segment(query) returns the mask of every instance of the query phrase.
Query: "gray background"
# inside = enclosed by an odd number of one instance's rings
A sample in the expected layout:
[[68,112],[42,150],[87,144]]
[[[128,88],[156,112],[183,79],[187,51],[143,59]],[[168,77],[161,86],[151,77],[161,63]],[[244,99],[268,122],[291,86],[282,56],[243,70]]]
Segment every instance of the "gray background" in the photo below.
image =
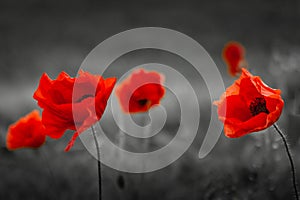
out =
[[[72,152],[66,153],[62,151],[72,132],[68,132],[62,139],[55,141],[48,138],[46,144],[38,150],[26,149],[10,152],[5,149],[5,138],[8,125],[38,106],[32,97],[42,73],[46,72],[54,79],[62,69],[74,77],[82,61],[91,50],[102,41],[111,36],[125,30],[140,27],[153,26],[169,28],[179,31],[193,38],[201,44],[213,58],[220,70],[227,86],[235,80],[227,74],[226,67],[221,58],[221,52],[225,43],[231,40],[237,40],[247,48],[247,59],[254,73],[260,75],[268,83],[283,90],[286,106],[279,123],[291,138],[297,137],[299,118],[290,119],[290,110],[297,84],[288,85],[289,73],[293,74],[293,69],[299,69],[300,37],[300,1],[259,0],[245,1],[232,0],[222,1],[180,1],[176,0],[162,1],[82,1],[78,0],[61,2],[57,0],[51,1],[9,1],[0,0],[0,145],[0,199],[97,199],[97,185],[96,162],[83,148],[79,140]],[[292,199],[292,188],[288,163],[283,147],[274,130],[271,128],[263,134],[254,134],[238,139],[228,139],[222,136],[211,154],[204,159],[198,160],[197,155],[203,135],[201,134],[187,153],[172,165],[162,170],[145,175],[142,179],[140,175],[121,173],[125,178],[125,189],[118,188],[116,181],[118,172],[103,166],[103,183],[104,199],[260,199]],[[199,133],[206,130],[210,113],[207,108],[210,104],[204,82],[193,75],[187,64],[166,53],[148,51],[142,55],[138,53],[130,58],[126,57],[115,63],[128,66],[159,58],[171,66],[181,63],[196,90],[202,91],[200,96],[201,118]],[[166,135],[171,135],[179,121],[173,114],[165,128]],[[299,145],[293,140],[293,150],[298,172],[300,167],[299,152]],[[178,105],[169,101],[171,94],[162,102],[170,108],[171,114]],[[116,68],[106,74],[120,76]],[[166,141],[159,141],[153,142],[153,146],[159,146]],[[115,126],[109,131],[118,132]]]

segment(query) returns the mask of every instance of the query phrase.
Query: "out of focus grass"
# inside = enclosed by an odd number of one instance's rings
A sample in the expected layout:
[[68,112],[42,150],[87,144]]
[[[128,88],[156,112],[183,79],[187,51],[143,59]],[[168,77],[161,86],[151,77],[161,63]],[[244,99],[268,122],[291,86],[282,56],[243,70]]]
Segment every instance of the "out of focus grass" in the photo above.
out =
[[[270,199],[274,200],[293,199],[293,194],[290,176],[289,165],[283,146],[273,129],[264,132],[234,140],[222,137],[212,152],[206,158],[199,160],[197,156],[197,149],[195,143],[183,156],[170,166],[158,171],[146,174],[142,180],[140,174],[133,174],[121,173],[102,165],[103,185],[103,199],[171,199],[202,199],[206,200],[215,199]],[[82,146],[78,140],[75,149],[67,153],[62,151],[67,139],[66,137],[58,141],[49,140],[41,149],[26,149],[10,152],[2,148],[0,163],[0,199],[97,199],[97,176],[96,161]],[[125,177],[125,186],[123,190],[117,187],[116,181],[119,174]],[[300,151],[299,146],[293,150],[295,155]],[[296,158],[297,167],[300,161]]]

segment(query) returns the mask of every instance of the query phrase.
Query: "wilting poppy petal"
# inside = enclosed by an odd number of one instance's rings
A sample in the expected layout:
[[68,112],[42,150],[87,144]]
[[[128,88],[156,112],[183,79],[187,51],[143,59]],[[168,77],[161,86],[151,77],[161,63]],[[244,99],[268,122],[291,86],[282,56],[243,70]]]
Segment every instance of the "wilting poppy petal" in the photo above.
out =
[[245,50],[243,46],[239,43],[234,41],[227,43],[223,49],[222,56],[227,65],[229,74],[233,76],[237,76],[240,72],[241,74],[241,68],[244,67],[248,64],[246,64],[245,55]]
[[37,148],[41,146],[45,141],[46,137],[45,132],[45,128],[41,122],[41,118],[38,111],[36,110],[35,110],[30,113],[24,117],[20,118],[15,124],[10,125],[8,130],[6,144],[7,142],[7,147],[9,150],[13,150],[26,147]]
[[148,71],[141,69],[135,71],[125,80],[119,85],[116,90],[116,94],[118,97],[121,107],[125,113],[131,113],[146,112],[152,107],[159,104],[161,99],[165,95],[165,90],[162,84],[164,79],[162,75],[157,72],[153,71]]
[[219,118],[224,124],[224,132],[227,137],[240,137],[249,133],[259,131],[265,129],[275,123],[280,118],[284,103],[280,95],[280,90],[271,88],[261,81],[260,77],[251,75],[247,70],[243,68],[240,78],[234,82],[231,86],[227,88],[225,92],[221,97],[219,101],[213,103],[218,106],[218,112]]
[[[42,121],[46,129],[46,135],[56,139],[60,138],[67,129],[74,130],[78,129],[68,145],[68,151],[74,143],[76,137],[100,119],[105,109],[109,97],[116,81],[115,78],[104,79],[100,76],[91,74],[81,70],[78,77],[74,78],[70,77],[67,73],[61,71],[56,80],[51,80],[47,74],[43,74],[40,80],[40,84],[32,97],[38,101],[38,105],[43,109]],[[96,115],[92,117],[92,106],[95,106]],[[76,80],[76,93],[73,97],[73,89]],[[74,121],[73,112],[74,110],[77,114],[76,121]]]

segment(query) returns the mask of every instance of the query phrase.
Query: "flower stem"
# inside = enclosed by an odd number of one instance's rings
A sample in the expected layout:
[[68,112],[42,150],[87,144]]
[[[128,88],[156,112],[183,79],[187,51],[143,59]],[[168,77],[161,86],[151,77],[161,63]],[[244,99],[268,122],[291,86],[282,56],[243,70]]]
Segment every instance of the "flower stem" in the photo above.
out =
[[288,146],[288,144],[284,135],[277,125],[276,123],[272,125],[274,126],[274,127],[281,137],[284,143],[286,151],[287,154],[290,162],[292,174],[293,181],[293,185],[295,194],[297,200],[299,200],[299,196],[297,187],[296,174],[295,168],[290,150]]
[[[119,172],[119,173],[116,180],[117,185],[119,189],[124,190],[126,185],[125,177],[124,177],[123,173]],[[124,149],[125,143],[125,137],[124,133],[123,133],[121,128],[119,128],[118,136],[118,144],[119,148]],[[117,150],[116,149],[117,155],[117,159],[119,159],[120,163],[121,166],[123,162],[123,158],[122,153],[121,153]],[[122,127],[126,124],[124,124],[122,115],[119,115],[119,121],[120,127]]]
[[97,157],[98,171],[98,182],[99,196],[99,200],[103,199],[102,198],[102,191],[101,176],[101,166],[100,155],[100,151],[99,144],[96,137],[96,133],[94,129],[94,126],[92,126],[93,137],[94,137],[97,153]]
[[[149,147],[149,140],[148,138],[149,132],[148,128],[146,128],[147,125],[147,121],[148,113],[143,113],[142,120],[143,126],[143,130],[144,130],[142,134],[145,137],[142,144],[142,150],[145,152],[147,152]],[[137,195],[138,197],[138,199],[143,199],[143,187],[141,187],[141,186],[146,184],[144,184],[145,180],[145,172],[144,172],[146,168],[146,164],[144,160],[142,162],[142,171],[140,177],[140,185],[141,185],[139,190]]]

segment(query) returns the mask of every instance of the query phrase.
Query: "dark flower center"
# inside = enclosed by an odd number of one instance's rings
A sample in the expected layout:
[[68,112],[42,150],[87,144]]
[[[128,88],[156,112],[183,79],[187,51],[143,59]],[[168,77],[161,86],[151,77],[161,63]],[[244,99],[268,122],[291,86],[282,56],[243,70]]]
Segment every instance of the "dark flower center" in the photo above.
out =
[[255,100],[251,102],[250,107],[250,111],[253,117],[254,116],[255,116],[262,112],[269,114],[269,112],[266,106],[266,102],[264,98],[262,97],[258,97],[260,98],[255,98]]
[[148,100],[146,99],[142,99],[138,100],[139,105],[141,106],[145,106],[147,104]]

